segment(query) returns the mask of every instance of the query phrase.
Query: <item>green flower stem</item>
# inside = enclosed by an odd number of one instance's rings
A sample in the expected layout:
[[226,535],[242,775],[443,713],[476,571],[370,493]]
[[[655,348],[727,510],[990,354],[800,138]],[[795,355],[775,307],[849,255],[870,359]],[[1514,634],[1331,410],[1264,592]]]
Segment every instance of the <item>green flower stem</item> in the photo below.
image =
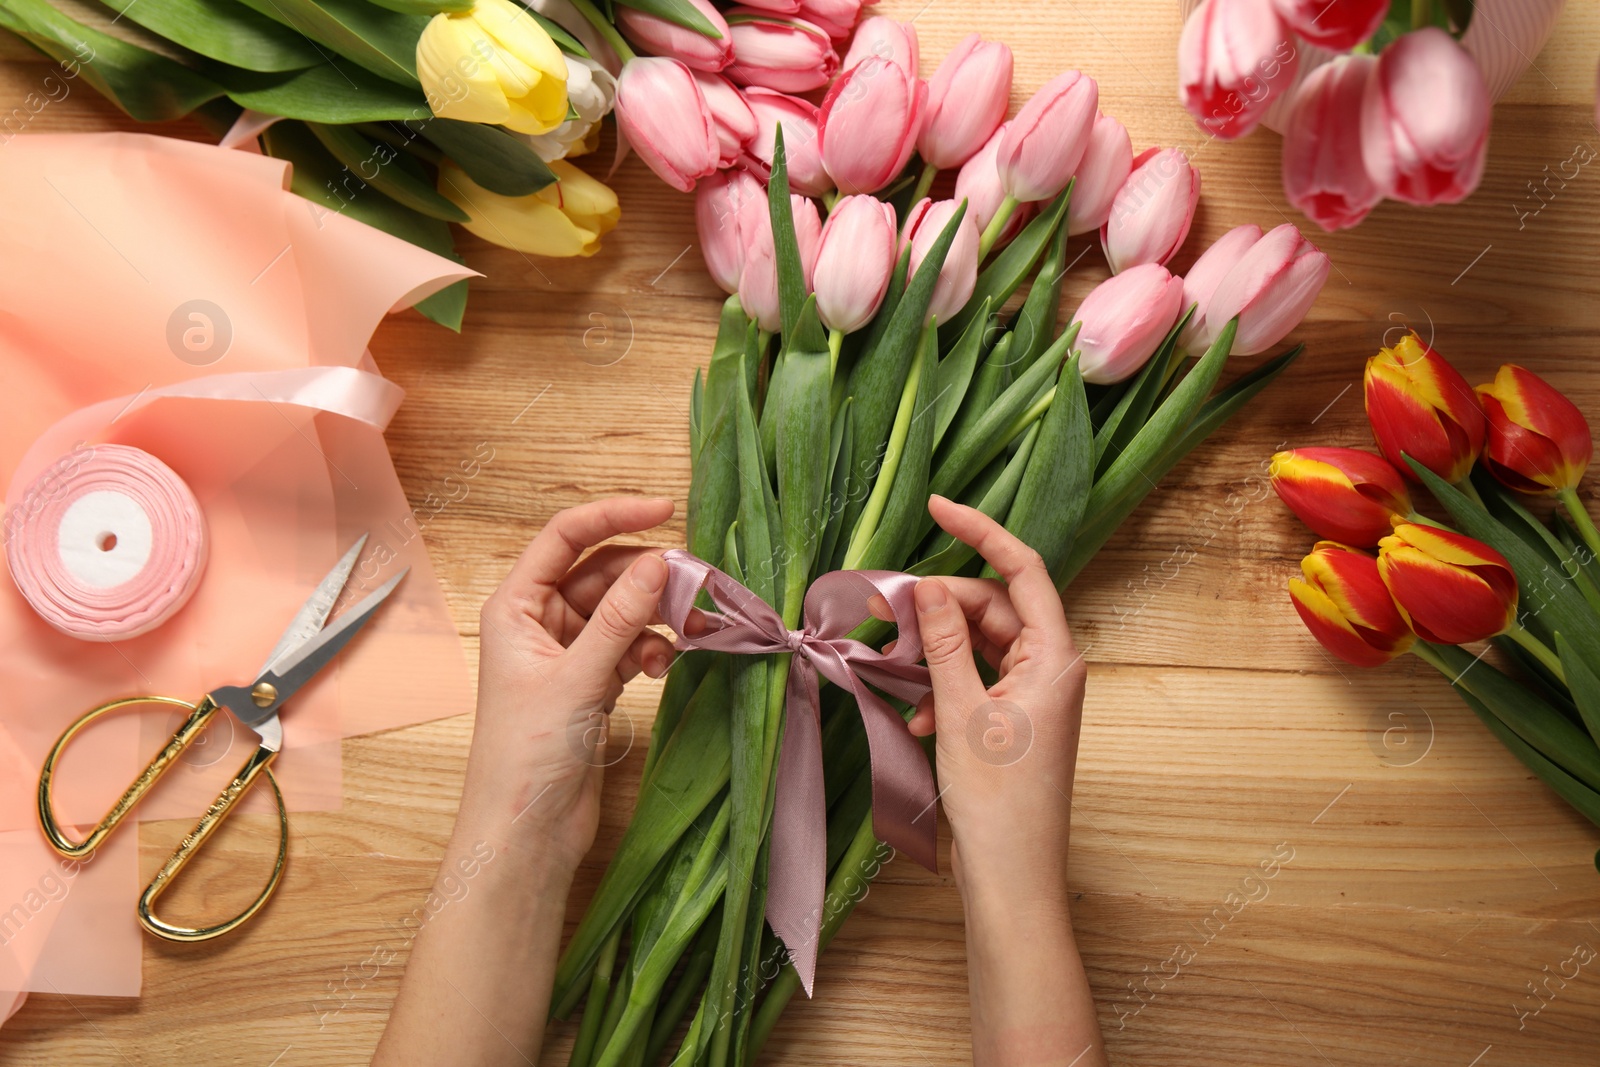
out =
[[822,195],[822,200],[827,213],[831,214],[840,198],[840,192],[836,189],[830,189]]
[[922,360],[913,360],[891,430],[885,454],[871,493],[855,528],[844,559],[843,570],[859,569],[861,561],[876,531],[889,498],[895,476],[903,456],[915,408]]
[[1590,551],[1600,558],[1600,533],[1574,489],[1569,487],[1560,491],[1558,496]]
[[920,200],[927,196],[934,180],[938,172],[938,168],[928,163],[924,163],[909,203],[914,205]]
[[622,934],[622,923],[605,942],[592,979],[579,1030],[569,1060],[569,1067],[587,1067],[596,1049],[611,990],[615,963]]
[[1535,637],[1519,624],[1514,623],[1505,635],[1531,654],[1565,685],[1566,677],[1559,658],[1555,652]]
[[985,259],[1020,203],[1014,196],[1006,195],[990,222],[981,235],[978,258],[980,263]]
[[1411,28],[1415,30],[1427,27],[1433,24],[1433,7],[1432,0],[1412,0],[1411,17]]
[[571,0],[573,5],[606,41],[612,47],[624,64],[638,57],[613,25],[593,4],[590,0]]
[[828,345],[830,360],[830,377],[836,373],[842,345],[845,335],[840,329],[830,329],[828,340]]

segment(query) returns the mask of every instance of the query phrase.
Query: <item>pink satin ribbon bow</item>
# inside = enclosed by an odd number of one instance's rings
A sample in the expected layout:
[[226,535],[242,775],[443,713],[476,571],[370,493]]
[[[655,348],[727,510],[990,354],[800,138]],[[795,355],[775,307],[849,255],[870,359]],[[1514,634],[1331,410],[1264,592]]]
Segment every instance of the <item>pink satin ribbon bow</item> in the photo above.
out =
[[[774,609],[737,580],[684,550],[664,552],[669,574],[659,612],[677,634],[676,647],[749,655],[794,652],[787,683],[785,727],[777,771],[766,910],[767,920],[788,950],[808,996],[812,991],[825,896],[827,824],[820,727],[819,674],[855,696],[869,742],[873,791],[873,826],[876,836],[931,870],[936,870],[935,786],[928,759],[900,716],[867,683],[913,705],[931,691],[912,599],[917,577],[890,571],[835,571],[820,575],[805,594],[802,629],[790,631]],[[900,630],[892,650],[885,654],[846,636],[869,618],[868,601],[883,596]],[[698,635],[684,635],[684,625],[702,587],[720,612],[701,611],[706,628]]]

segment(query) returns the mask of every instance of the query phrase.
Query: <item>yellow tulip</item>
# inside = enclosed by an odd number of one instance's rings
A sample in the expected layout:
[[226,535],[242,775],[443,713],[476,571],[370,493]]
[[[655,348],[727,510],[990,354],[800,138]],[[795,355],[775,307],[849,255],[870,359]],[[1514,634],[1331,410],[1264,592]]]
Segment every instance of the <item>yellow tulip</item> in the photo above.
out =
[[560,49],[527,10],[509,0],[478,0],[469,12],[435,14],[418,40],[416,58],[419,79],[433,113],[439,117],[504,126],[523,134],[538,135],[552,131],[568,117],[567,65]]
[[493,243],[530,254],[552,257],[590,256],[599,249],[600,237],[616,227],[621,214],[615,191],[566,161],[558,160],[548,164],[558,180],[535,194],[515,198],[493,193],[476,184],[455,164],[445,160],[440,169],[439,191],[472,217],[465,225],[466,230]]

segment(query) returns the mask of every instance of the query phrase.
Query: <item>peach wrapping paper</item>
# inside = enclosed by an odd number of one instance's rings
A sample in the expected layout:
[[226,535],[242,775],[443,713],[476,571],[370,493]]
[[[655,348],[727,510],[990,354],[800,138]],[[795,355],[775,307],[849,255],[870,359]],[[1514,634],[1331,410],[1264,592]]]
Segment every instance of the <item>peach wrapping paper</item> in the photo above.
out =
[[[0,1010],[12,1006],[11,990],[137,996],[142,936],[133,912],[140,882],[134,833],[124,832],[68,880],[38,831],[33,807],[37,768],[53,740],[76,715],[110,698],[151,692],[194,700],[217,684],[249,680],[297,606],[355,536],[370,530],[369,553],[350,582],[355,596],[405,565],[413,570],[364,634],[284,712],[285,748],[275,767],[291,810],[330,810],[340,806],[340,739],[466,711],[471,697],[460,644],[380,431],[361,422],[265,398],[256,402],[145,395],[213,375],[300,371],[310,366],[377,370],[365,348],[380,319],[473,272],[287,192],[289,164],[261,155],[141,134],[19,136],[0,150],[0,381],[0,477],[6,481],[84,441],[130,444],[160,457],[191,485],[205,512],[211,540],[209,569],[193,599],[161,628],[130,641],[94,644],[58,634],[32,612],[7,578],[0,584],[0,834]],[[59,773],[58,809],[64,822],[90,824],[98,819],[175,725],[175,717],[154,711],[102,724],[73,744]],[[139,809],[140,818],[196,818],[244,758],[247,741],[219,722]],[[181,343],[196,302],[230,337],[198,354]],[[38,888],[49,877],[65,883],[58,899]],[[252,796],[246,810],[267,811],[266,800]],[[292,868],[281,891],[295,892]],[[132,401],[83,411],[121,397]]]

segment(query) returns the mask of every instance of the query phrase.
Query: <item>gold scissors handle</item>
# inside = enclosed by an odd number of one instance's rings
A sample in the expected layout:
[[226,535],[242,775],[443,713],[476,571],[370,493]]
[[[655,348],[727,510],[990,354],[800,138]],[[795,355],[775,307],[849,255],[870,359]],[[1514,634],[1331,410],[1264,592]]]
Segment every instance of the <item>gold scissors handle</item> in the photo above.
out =
[[[288,820],[283,798],[269,767],[278,752],[263,746],[257,748],[144,890],[138,905],[139,921],[150,933],[167,940],[189,942],[207,940],[233,930],[254,915],[272,894],[281,879],[287,851]],[[219,709],[209,696],[195,704],[169,697],[145,696],[112,701],[89,711],[66,729],[47,755],[41,770],[38,793],[38,813],[42,829],[53,848],[67,858],[82,858],[95,850],[197,738]],[[167,923],[152,912],[154,902],[215,830],[257,778],[264,775],[271,786],[279,818],[280,840],[272,874],[263,890],[242,913],[219,924],[196,928]],[[65,835],[54,814],[52,786],[56,762],[72,739],[95,720],[116,711],[140,704],[164,704],[187,709],[190,713],[168,742],[82,842],[74,842]]]

